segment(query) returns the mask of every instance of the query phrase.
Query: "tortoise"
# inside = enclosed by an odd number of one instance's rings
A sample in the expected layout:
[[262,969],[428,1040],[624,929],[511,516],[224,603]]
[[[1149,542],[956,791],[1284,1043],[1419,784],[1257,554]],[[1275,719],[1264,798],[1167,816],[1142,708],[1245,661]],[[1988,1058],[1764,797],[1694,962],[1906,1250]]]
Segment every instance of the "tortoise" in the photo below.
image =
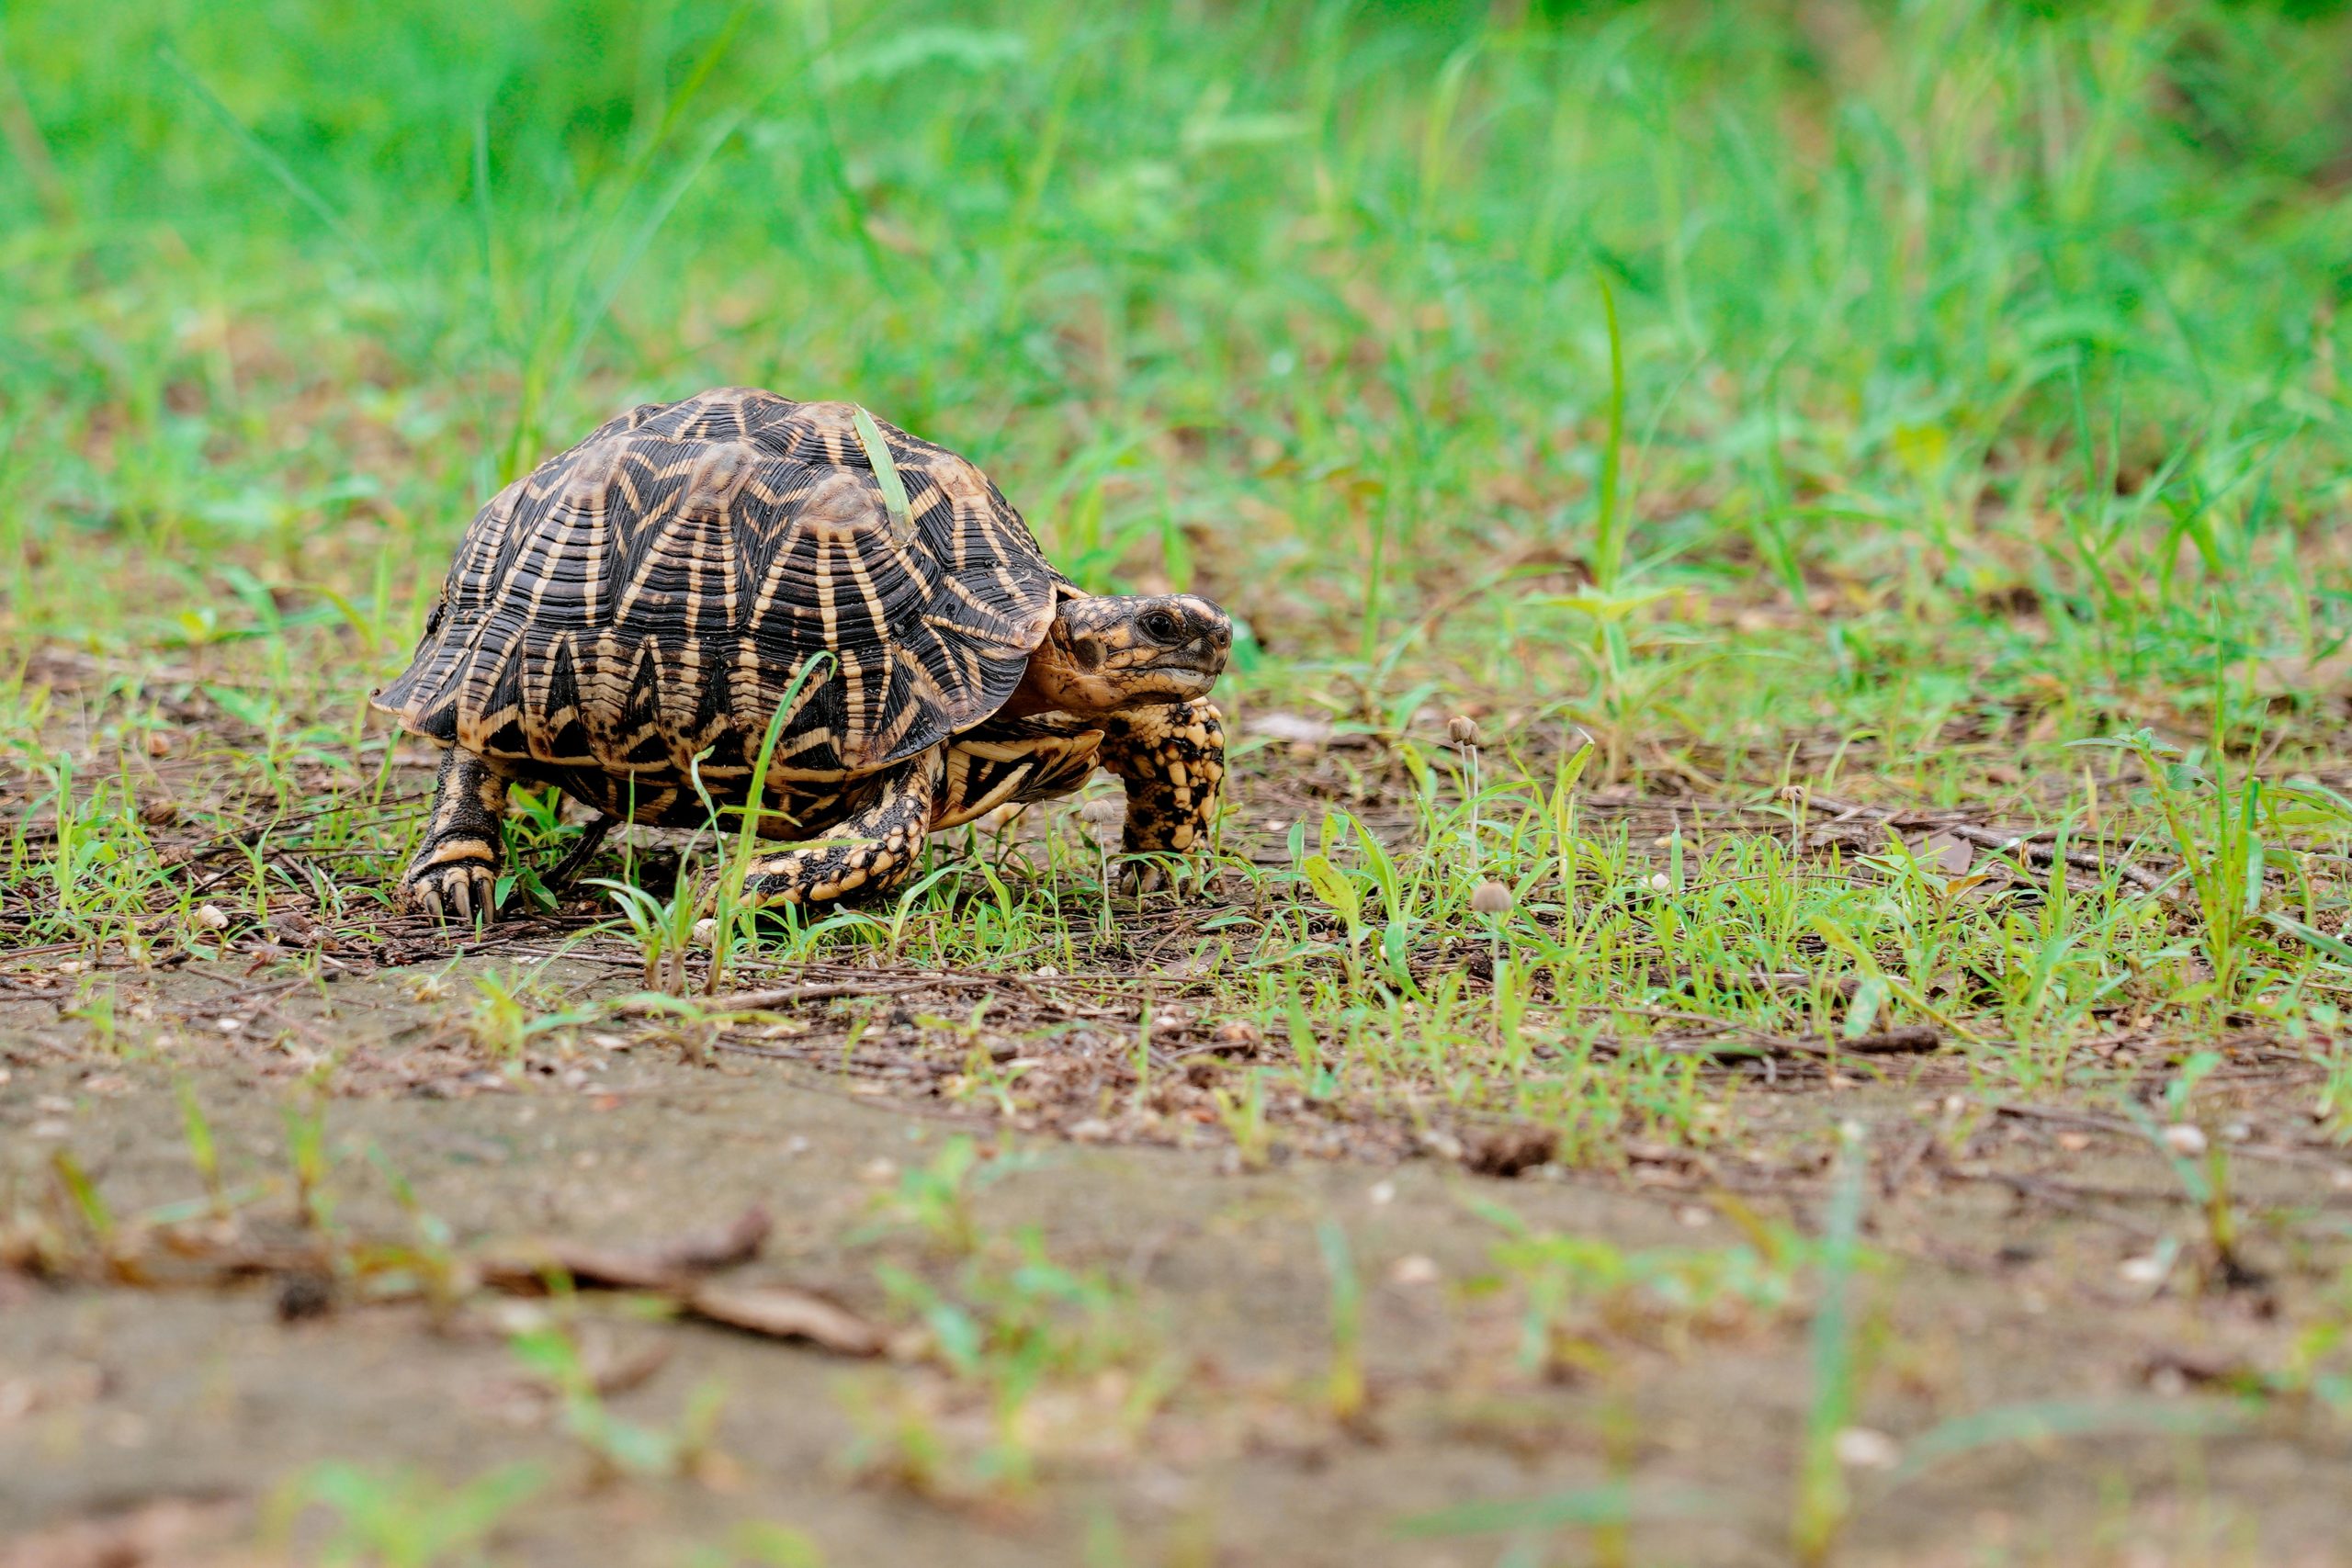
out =
[[[1231,649],[1231,622],[1216,604],[1193,594],[1091,596],[1051,566],[1021,515],[972,462],[840,401],[796,401],[767,391],[728,387],[623,413],[493,496],[469,525],[409,668],[373,700],[403,728],[447,748],[424,838],[397,889],[401,905],[433,917],[491,918],[502,852],[499,822],[513,783],[550,785],[596,809],[583,851],[616,821],[693,828],[715,807],[748,807],[765,754],[755,823],[763,837],[804,840],[752,861],[745,895],[762,905],[816,904],[894,889],[914,871],[926,833],[1077,789],[1099,765],[1125,782],[1124,852],[1155,857],[1204,849],[1225,773],[1221,716],[1207,696]],[[1158,866],[1131,862],[1130,879],[1155,887]]]

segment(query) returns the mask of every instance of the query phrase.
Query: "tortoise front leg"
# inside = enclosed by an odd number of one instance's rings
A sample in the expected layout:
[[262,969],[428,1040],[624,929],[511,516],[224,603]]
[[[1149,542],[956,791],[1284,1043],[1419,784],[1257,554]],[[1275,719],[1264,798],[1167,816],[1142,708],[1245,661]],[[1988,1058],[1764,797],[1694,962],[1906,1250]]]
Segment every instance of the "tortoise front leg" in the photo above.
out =
[[[1127,796],[1122,850],[1130,855],[1196,852],[1204,850],[1218,807],[1224,773],[1225,744],[1219,711],[1205,698],[1115,712],[1104,719],[1101,760],[1104,767],[1123,780]],[[1140,863],[1128,875],[1145,892],[1158,886],[1161,879],[1157,868]]]
[[745,895],[761,905],[823,903],[852,896],[886,893],[910,875],[933,821],[942,767],[942,749],[934,748],[876,777],[868,786],[868,797],[823,839],[752,863],[745,883]]
[[397,902],[413,912],[445,919],[452,916],[466,922],[488,921],[495,916],[495,883],[503,845],[500,820],[507,805],[508,781],[493,773],[480,755],[454,747],[444,757],[424,838],[398,886]]

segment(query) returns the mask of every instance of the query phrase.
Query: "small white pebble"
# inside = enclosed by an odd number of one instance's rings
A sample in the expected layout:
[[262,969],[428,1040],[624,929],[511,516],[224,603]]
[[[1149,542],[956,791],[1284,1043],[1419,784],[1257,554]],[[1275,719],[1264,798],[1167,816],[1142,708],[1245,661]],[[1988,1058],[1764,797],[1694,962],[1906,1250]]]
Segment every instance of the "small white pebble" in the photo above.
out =
[[784,1153],[787,1156],[796,1156],[807,1152],[811,1145],[809,1140],[804,1135],[795,1134],[788,1138],[784,1146]]
[[1036,966],[1033,973],[1034,977],[1044,978],[1059,977],[1060,972],[1057,966],[1049,964]]
[[199,906],[194,912],[193,920],[195,924],[206,930],[217,931],[226,929],[230,923],[230,918],[219,906],[209,902]]
[[1678,1221],[1687,1228],[1697,1229],[1705,1227],[1711,1224],[1713,1216],[1709,1210],[1700,1205],[1693,1204],[1682,1206],[1677,1213]]
[[1411,1254],[1399,1258],[1391,1266],[1390,1278],[1395,1283],[1405,1286],[1422,1286],[1436,1283],[1442,1276],[1439,1267],[1434,1260],[1424,1255]]
[[897,1163],[887,1157],[877,1157],[865,1164],[860,1173],[865,1179],[876,1183],[884,1183],[894,1179],[898,1171]]
[[1901,1460],[1900,1449],[1894,1439],[1883,1432],[1862,1427],[1851,1427],[1838,1430],[1833,1440],[1834,1450],[1841,1463],[1852,1468],[1883,1470],[1893,1469]]
[[2252,1137],[2253,1128],[2246,1122],[2233,1122],[2224,1125],[2221,1131],[2223,1140],[2232,1143],[2245,1143]]
[[716,942],[718,934],[718,923],[714,919],[706,918],[697,921],[692,931],[691,939],[695,946],[708,948]]
[[1662,893],[1670,891],[1672,885],[1669,877],[1666,872],[1658,872],[1651,874],[1647,879],[1647,886],[1653,891]]
[[531,1302],[509,1299],[493,1303],[487,1315],[502,1331],[511,1335],[531,1333],[544,1328],[548,1321],[548,1314],[545,1308]]
[[2126,1282],[2141,1286],[2153,1286],[2161,1282],[2168,1270],[2165,1259],[2155,1256],[2138,1256],[2126,1259],[2119,1268],[2119,1274]]
[[65,960],[57,964],[56,968],[59,973],[64,975],[73,975],[81,973],[85,967],[84,964],[77,960]]
[[215,1021],[215,1026],[218,1031],[225,1034],[236,1033],[246,1026],[243,1019],[232,1016],[225,1016]]
[[2173,1154],[2191,1157],[2203,1154],[2208,1146],[2208,1140],[2202,1130],[2194,1124],[2181,1123],[2167,1127],[2163,1134],[2164,1144]]
[[1391,1180],[1384,1179],[1374,1183],[1367,1191],[1368,1201],[1375,1206],[1385,1205],[1395,1201],[1396,1193],[1396,1184]]
[[627,1051],[632,1047],[634,1042],[628,1037],[609,1033],[593,1033],[587,1036],[588,1043],[601,1049],[610,1052]]

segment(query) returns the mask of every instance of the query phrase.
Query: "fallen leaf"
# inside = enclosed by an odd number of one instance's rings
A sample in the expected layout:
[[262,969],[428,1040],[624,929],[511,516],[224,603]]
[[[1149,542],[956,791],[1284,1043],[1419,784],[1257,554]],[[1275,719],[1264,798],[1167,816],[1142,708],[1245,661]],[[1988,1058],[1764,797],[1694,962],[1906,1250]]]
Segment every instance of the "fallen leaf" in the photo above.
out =
[[881,1326],[821,1296],[796,1287],[775,1284],[733,1286],[707,1284],[691,1292],[683,1303],[688,1314],[709,1322],[769,1337],[805,1340],[842,1354],[863,1357],[881,1354],[888,1347],[888,1336]]
[[1960,876],[1969,870],[1975,858],[1975,847],[1951,833],[1939,832],[1927,839],[1917,852],[1919,860],[1939,868],[1951,876]]
[[1246,726],[1249,733],[1280,741],[1314,745],[1330,739],[1333,728],[1330,720],[1278,711],[1251,713]]
[[552,1237],[513,1244],[484,1256],[478,1264],[483,1282],[507,1290],[540,1290],[548,1272],[561,1271],[581,1286],[675,1292],[687,1287],[695,1275],[738,1265],[755,1258],[772,1230],[774,1223],[763,1208],[749,1208],[725,1229],[691,1234],[667,1245],[642,1248],[607,1247]]

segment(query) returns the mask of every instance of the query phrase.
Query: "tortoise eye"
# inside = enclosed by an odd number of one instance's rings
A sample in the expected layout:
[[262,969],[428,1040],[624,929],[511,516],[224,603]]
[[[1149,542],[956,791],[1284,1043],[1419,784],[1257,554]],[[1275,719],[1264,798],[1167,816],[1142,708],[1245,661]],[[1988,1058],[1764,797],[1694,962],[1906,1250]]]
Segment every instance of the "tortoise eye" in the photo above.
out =
[[1146,614],[1140,620],[1140,629],[1147,637],[1159,643],[1174,643],[1181,637],[1181,628],[1175,616],[1168,611],[1156,609]]

